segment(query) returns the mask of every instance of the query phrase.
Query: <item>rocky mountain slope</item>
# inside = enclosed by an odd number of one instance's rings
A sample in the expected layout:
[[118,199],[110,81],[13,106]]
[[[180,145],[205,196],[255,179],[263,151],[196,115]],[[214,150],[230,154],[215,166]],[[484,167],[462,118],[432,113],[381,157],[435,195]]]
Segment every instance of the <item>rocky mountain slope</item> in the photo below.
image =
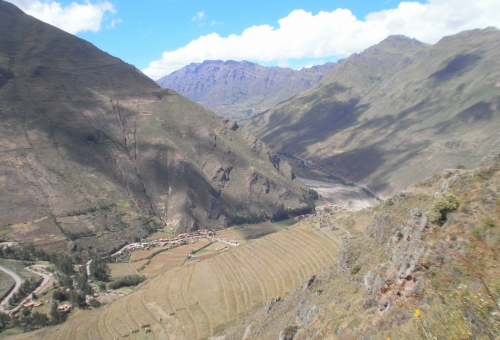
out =
[[249,120],[244,126],[271,146],[274,151],[306,160],[325,171],[364,185],[379,195],[387,196],[412,183],[444,168],[460,165],[468,167],[476,163],[500,142],[500,31],[494,28],[469,31],[444,38],[434,45],[427,45],[403,36],[392,36],[360,53],[343,60],[315,86]]
[[336,63],[327,63],[323,65],[299,70],[293,70],[289,68],[273,67],[267,67],[246,61],[241,62],[216,60],[199,63],[192,63],[173,73],[163,77],[157,81],[164,88],[169,88],[206,107],[223,116],[242,121],[273,106],[314,85],[325,75],[336,66]]
[[271,339],[292,340],[309,339],[498,339],[500,335],[500,272],[497,264],[500,253],[500,157],[498,152],[474,170],[447,169],[401,191],[374,209],[351,212],[341,209],[323,210],[303,219],[295,226],[247,243],[217,256],[165,273],[147,281],[130,294],[102,308],[80,311],[63,324],[14,337],[18,339],[92,338],[101,339],[128,337],[135,339],[156,339],[161,338],[230,340]]
[[164,90],[134,67],[101,51],[89,43],[26,15],[12,4],[0,0],[0,239],[33,242],[50,250],[95,251],[105,253],[135,239],[143,238],[159,226],[178,232],[200,228],[224,228],[232,223],[266,218],[292,210],[306,208],[310,193],[294,176],[289,165],[278,157],[263,143],[229,119],[220,117],[170,90]]
[[[453,339],[496,339],[500,337],[500,275],[497,261],[500,254],[500,157],[497,150],[495,157],[489,157],[479,168],[472,170],[446,169],[401,191],[375,209],[338,215],[327,211],[319,213],[320,231],[343,225],[352,234],[343,241],[337,257],[329,266],[299,286],[288,296],[273,304],[270,310],[262,309],[222,331],[226,340],[241,339],[247,328],[251,330],[246,339]],[[308,223],[317,229],[318,224]]]

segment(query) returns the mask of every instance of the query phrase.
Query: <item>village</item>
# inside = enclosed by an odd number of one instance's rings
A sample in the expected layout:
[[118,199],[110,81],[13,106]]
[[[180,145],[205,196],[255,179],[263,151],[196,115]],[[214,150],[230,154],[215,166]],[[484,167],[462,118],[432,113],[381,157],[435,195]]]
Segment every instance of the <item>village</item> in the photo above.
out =
[[[128,244],[115,253],[110,256],[113,257],[122,257],[128,253],[138,250],[149,250],[154,247],[168,247],[168,249],[188,244],[194,244],[199,240],[205,238],[212,242],[219,242],[227,244],[234,247],[240,245],[240,242],[233,240],[226,240],[217,236],[214,231],[204,229],[189,233],[183,233],[171,238],[160,238],[156,240],[152,240],[148,241],[144,240],[140,242]],[[229,249],[228,247],[220,247],[215,250],[220,251]],[[193,257],[190,253],[189,259]]]

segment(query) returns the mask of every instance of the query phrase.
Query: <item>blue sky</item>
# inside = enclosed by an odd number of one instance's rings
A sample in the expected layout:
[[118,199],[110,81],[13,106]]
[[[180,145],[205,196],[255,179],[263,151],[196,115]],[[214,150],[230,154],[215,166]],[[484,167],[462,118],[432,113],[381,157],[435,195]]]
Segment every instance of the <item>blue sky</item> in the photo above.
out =
[[[245,29],[254,25],[268,24],[273,26],[277,24],[278,19],[286,17],[292,10],[301,9],[317,13],[322,10],[331,11],[340,8],[349,8],[356,16],[363,17],[370,12],[386,8],[390,5],[380,1],[333,1],[267,0],[239,1],[219,0],[215,1],[189,0],[151,0],[143,1],[140,5],[135,1],[116,0],[112,2],[117,12],[113,17],[121,18],[122,22],[113,29],[102,30],[98,33],[90,32],[83,32],[76,35],[91,42],[100,48],[129,62],[141,69],[146,68],[151,60],[159,58],[164,51],[176,50],[201,36],[216,32],[223,37],[232,34],[240,34]],[[203,18],[193,20],[197,13],[203,13]]]
[[277,65],[299,68],[334,60],[362,50],[382,40],[390,34],[404,34],[428,43],[434,43],[442,37],[468,29],[491,26],[500,27],[500,0],[463,0],[391,1],[273,0],[236,1],[222,0],[147,0],[143,1],[119,0],[9,0],[29,14],[89,41],[101,49],[137,67],[154,79],[158,78],[192,62],[200,62],[207,59],[221,59],[248,60],[267,65]]

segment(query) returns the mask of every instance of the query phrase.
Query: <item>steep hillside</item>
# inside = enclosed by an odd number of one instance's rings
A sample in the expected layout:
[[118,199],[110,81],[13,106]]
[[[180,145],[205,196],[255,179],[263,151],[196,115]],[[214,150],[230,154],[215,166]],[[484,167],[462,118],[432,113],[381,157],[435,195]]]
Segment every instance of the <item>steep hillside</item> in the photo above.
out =
[[15,339],[111,339],[125,337],[133,339],[206,339],[210,336],[220,340],[261,339],[458,339],[498,339],[500,335],[500,272],[497,264],[500,253],[500,158],[498,154],[487,159],[480,168],[473,170],[447,169],[399,192],[378,207],[355,212],[347,212],[343,209],[322,210],[300,221],[296,226],[250,242],[214,257],[169,271],[146,282],[129,295],[98,309],[79,311],[64,324],[21,335]]
[[268,109],[282,101],[287,99],[298,93],[307,89],[316,84],[326,74],[335,67],[336,63],[327,63],[323,65],[304,69],[297,71],[289,68],[273,67],[267,67],[246,61],[241,62],[216,60],[190,64],[177,71],[158,80],[159,84],[164,88],[172,89],[192,100],[197,102],[219,114],[239,121],[243,121],[256,114]]
[[497,264],[500,253],[500,156],[496,155],[476,170],[448,169],[401,191],[376,209],[338,215],[328,211],[320,212],[316,218],[320,223],[306,219],[301,223],[317,228],[323,232],[343,226],[348,229],[351,235],[346,235],[337,257],[325,270],[317,272],[315,277],[293,290],[291,294],[273,305],[270,310],[264,308],[229,326],[220,333],[226,335],[225,340],[240,340],[245,333],[247,339],[367,339],[498,339],[500,335],[500,272]]
[[310,193],[294,176],[289,165],[278,157],[262,142],[227,118],[222,118],[172,91],[163,89],[132,66],[101,51],[89,43],[26,15],[12,4],[0,1],[0,238],[34,243],[49,249],[93,250],[104,253],[132,240],[142,238],[160,226],[178,232],[200,228],[223,228],[235,222],[263,219],[292,210],[306,208]]
[[487,154],[489,150],[500,142],[500,47],[498,43],[500,32],[492,27],[484,30],[469,31],[445,38],[432,46],[401,36],[392,36],[361,53],[345,59],[314,87],[249,120],[244,126],[261,138],[276,151],[306,160],[325,171],[365,185],[371,190],[385,197],[412,183],[444,168],[460,165],[471,166]]

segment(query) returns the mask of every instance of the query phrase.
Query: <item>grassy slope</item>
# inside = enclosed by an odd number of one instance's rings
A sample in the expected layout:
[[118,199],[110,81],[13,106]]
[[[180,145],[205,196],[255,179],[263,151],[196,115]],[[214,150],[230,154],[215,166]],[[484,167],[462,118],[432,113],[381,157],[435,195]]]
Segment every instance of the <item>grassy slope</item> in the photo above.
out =
[[[197,338],[225,334],[227,340],[240,339],[249,325],[251,330],[248,339],[276,339],[284,329],[296,334],[294,339],[430,339],[470,339],[472,334],[482,339],[494,339],[500,336],[500,313],[497,302],[500,298],[500,275],[497,264],[500,251],[500,155],[488,160],[477,170],[446,170],[407,188],[378,207],[353,213],[337,214],[324,211],[299,222],[298,226],[256,240],[213,258],[171,271],[146,283],[137,291],[105,308],[74,317],[58,329],[61,335],[80,324],[83,332],[106,338],[120,332],[133,338],[164,337]],[[444,220],[425,224],[439,206],[440,197],[459,202],[458,208],[443,214]],[[55,329],[46,329],[39,332],[27,334],[33,338],[53,338]],[[283,298],[273,305],[266,302],[279,295]],[[314,281],[307,287],[309,274],[316,274]],[[350,236],[340,244],[335,241]],[[89,320],[86,324],[81,323],[82,318]],[[146,333],[145,327],[151,329],[152,333]],[[104,326],[111,323],[118,328]],[[341,250],[334,256],[337,246]]]
[[417,180],[422,179],[444,168],[458,165],[473,166],[497,143],[500,120],[500,99],[497,88],[500,84],[499,49],[496,43],[500,35],[499,30],[491,29],[468,31],[445,38],[431,47],[406,38],[391,37],[359,54],[354,55],[343,61],[316,86],[250,120],[245,126],[278,151],[300,158],[312,160],[327,171],[356,182],[367,184],[371,190],[387,196]]
[[[338,258],[330,263],[330,268],[318,273],[318,278],[306,291],[299,287],[286,299],[275,306],[269,315],[261,311],[224,330],[228,340],[240,339],[247,325],[252,324],[252,335],[248,339],[275,339],[283,329],[298,331],[294,339],[324,339],[328,338],[357,339],[471,339],[473,334],[478,339],[497,339],[500,335],[500,312],[498,302],[500,298],[500,275],[498,264],[500,251],[500,156],[475,171],[449,170],[418,183],[371,212],[373,221],[359,233],[355,224],[362,220],[359,212],[336,221],[350,227],[355,238],[344,242]],[[409,213],[417,208],[429,215],[436,203],[435,192],[439,192],[448,197],[455,194],[460,204],[457,210],[449,213],[443,226],[432,224],[420,233],[420,217],[415,218]]]

